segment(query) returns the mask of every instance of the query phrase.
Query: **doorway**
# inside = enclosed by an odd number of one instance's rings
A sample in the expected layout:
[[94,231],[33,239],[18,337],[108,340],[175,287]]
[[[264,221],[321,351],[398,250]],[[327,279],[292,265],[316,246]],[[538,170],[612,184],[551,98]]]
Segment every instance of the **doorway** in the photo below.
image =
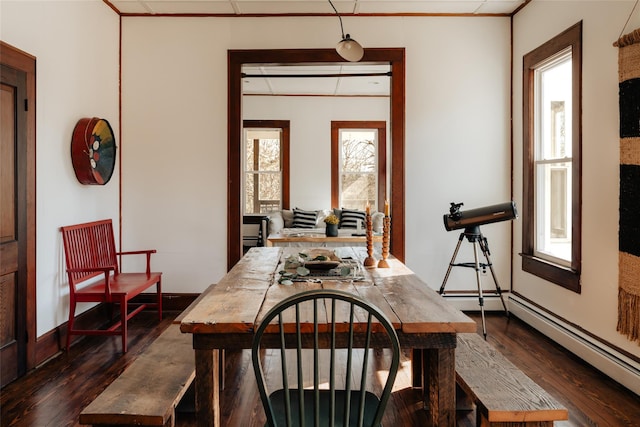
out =
[[25,374],[28,369],[35,366],[35,222],[35,58],[4,43],[0,42],[0,142],[0,365],[0,383],[2,387]]
[[[333,49],[288,49],[284,50],[233,50],[228,52],[228,179],[227,266],[230,270],[242,256],[241,185],[242,100],[242,66],[246,64],[317,64],[328,63],[332,64],[344,62]],[[400,260],[404,260],[405,213],[404,209],[405,187],[404,182],[405,74],[405,52],[403,48],[366,48],[362,62],[389,63],[391,71],[390,111],[391,161],[390,189],[393,223],[391,230],[391,253]]]

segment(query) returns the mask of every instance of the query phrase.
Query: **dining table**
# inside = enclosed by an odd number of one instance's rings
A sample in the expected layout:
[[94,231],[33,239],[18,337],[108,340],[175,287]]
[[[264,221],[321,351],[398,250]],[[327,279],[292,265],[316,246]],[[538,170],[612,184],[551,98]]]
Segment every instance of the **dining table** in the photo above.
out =
[[427,416],[433,426],[456,426],[455,354],[457,333],[476,332],[477,326],[475,322],[447,301],[399,260],[390,255],[387,260],[389,268],[363,267],[363,261],[368,255],[365,247],[350,247],[332,248],[332,254],[341,262],[334,275],[324,272],[321,276],[293,274],[284,278],[282,273],[297,259],[303,262],[313,248],[256,247],[249,250],[227,274],[201,294],[182,317],[180,328],[182,332],[192,334],[195,357],[195,369],[196,417],[198,426],[221,426],[220,411],[221,376],[219,362],[225,350],[251,349],[255,329],[269,309],[287,297],[306,290],[322,288],[337,289],[355,294],[379,308],[389,319],[394,326],[402,348],[410,351],[413,374],[413,387],[421,389]]

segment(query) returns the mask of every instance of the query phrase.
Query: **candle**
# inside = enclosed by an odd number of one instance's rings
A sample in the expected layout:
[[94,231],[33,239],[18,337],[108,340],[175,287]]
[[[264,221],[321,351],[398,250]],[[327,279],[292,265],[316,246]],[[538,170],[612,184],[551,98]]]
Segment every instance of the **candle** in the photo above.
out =
[[388,200],[385,200],[385,216],[389,216],[390,211],[389,208],[389,204]]
[[370,204],[371,203],[367,202],[366,209],[366,214],[369,215],[370,215]]

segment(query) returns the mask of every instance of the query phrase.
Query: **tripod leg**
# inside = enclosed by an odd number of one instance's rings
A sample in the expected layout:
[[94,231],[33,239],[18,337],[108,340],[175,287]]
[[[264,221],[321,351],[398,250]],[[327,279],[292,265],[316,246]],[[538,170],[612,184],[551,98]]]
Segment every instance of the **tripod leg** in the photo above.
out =
[[480,265],[478,257],[478,242],[477,240],[473,242],[474,257],[475,263],[475,268],[477,283],[479,298],[479,304],[481,312],[482,326],[483,333],[485,340],[487,336],[485,319],[484,308],[484,301],[480,275]]
[[487,261],[487,265],[489,268],[498,294],[502,303],[505,313],[508,318],[509,312],[505,303],[502,293],[502,291],[499,285],[490,257],[490,253],[487,239],[481,235],[480,240],[479,239],[481,249]]
[[439,294],[444,294],[445,286],[458,253],[459,249],[464,238],[464,233],[461,233],[459,239],[459,240],[455,249],[451,260],[447,271],[445,275],[444,279],[439,291]]

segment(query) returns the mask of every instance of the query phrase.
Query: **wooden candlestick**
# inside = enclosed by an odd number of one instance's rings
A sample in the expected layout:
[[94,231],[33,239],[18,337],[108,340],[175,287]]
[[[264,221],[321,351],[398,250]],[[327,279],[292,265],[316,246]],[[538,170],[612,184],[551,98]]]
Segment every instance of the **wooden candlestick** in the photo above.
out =
[[389,215],[384,217],[383,228],[382,251],[382,259],[378,263],[378,268],[389,268],[390,266],[386,260],[389,254],[390,242],[390,219]]
[[365,219],[366,225],[366,243],[368,256],[365,259],[363,263],[365,267],[375,267],[377,261],[373,257],[373,240],[372,223],[372,219],[368,208]]

